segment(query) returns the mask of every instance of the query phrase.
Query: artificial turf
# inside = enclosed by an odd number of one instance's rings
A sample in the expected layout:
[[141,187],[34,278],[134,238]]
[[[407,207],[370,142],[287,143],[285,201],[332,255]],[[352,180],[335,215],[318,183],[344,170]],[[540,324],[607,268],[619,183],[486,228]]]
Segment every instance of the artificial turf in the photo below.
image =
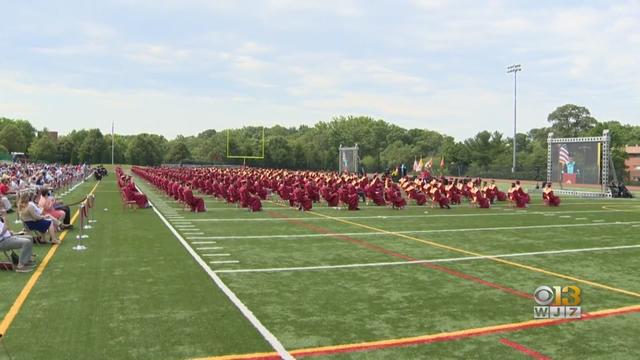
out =
[[[476,255],[492,255],[628,245],[640,245],[640,201],[564,198],[560,208],[546,208],[536,194],[528,210],[515,210],[502,203],[490,209],[472,209],[465,204],[449,210],[412,206],[400,211],[366,205],[355,213],[316,204],[312,212],[304,213],[267,200],[264,212],[250,213],[207,196],[207,213],[192,214],[139,178],[137,182],[158,209],[206,262],[233,261],[209,265],[288,350],[418,336],[531,320],[534,303],[529,296],[538,285],[579,285],[583,290],[584,313],[640,304],[640,288],[635,275],[640,268],[639,248],[510,257],[508,263],[487,259],[362,267],[250,272],[228,272],[238,270],[344,265],[448,259]],[[72,251],[72,235],[62,244],[3,339],[14,359],[139,358],[176,359],[273,351],[269,345],[213,283],[151,209],[124,210],[112,175],[97,186],[97,222],[89,234],[87,252]],[[516,358],[524,355],[499,341],[506,337],[551,358],[635,358],[640,351],[640,344],[633,341],[639,330],[637,312],[619,316],[413,346],[324,355],[336,359],[443,358]],[[0,314],[5,314],[30,274],[0,273],[3,286]],[[92,181],[75,190],[86,194],[93,185]],[[558,277],[556,273],[593,283],[578,282]],[[40,246],[37,251],[42,254],[49,248]]]

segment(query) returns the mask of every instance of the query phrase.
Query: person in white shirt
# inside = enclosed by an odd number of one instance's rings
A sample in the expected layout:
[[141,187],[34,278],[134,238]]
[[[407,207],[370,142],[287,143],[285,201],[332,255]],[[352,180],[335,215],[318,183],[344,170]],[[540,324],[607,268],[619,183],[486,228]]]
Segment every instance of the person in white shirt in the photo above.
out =
[[19,261],[16,268],[16,272],[28,272],[33,270],[32,255],[32,248],[33,244],[32,239],[26,236],[19,236],[12,233],[2,218],[0,218],[0,251],[4,251],[17,249],[21,249],[19,257]]

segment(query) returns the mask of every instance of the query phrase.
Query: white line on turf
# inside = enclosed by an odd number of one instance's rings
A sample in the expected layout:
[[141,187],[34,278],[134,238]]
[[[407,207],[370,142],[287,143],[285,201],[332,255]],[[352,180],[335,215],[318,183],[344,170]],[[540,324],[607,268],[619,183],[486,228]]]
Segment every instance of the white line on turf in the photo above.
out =
[[485,259],[492,258],[501,258],[520,257],[542,255],[552,255],[569,253],[588,252],[640,248],[640,245],[627,245],[623,246],[601,247],[549,251],[518,253],[505,254],[481,256],[474,256],[438,259],[406,261],[355,264],[335,265],[308,266],[304,267],[274,268],[252,269],[238,269],[220,270],[214,272],[218,273],[239,273],[262,272],[274,272],[299,271],[337,269],[373,267],[433,263],[454,262]]
[[196,248],[196,250],[216,250],[223,249],[223,247],[198,247],[200,248]]
[[217,242],[215,241],[193,241],[190,243],[195,244],[213,244]]
[[519,211],[503,213],[477,213],[455,214],[433,214],[411,215],[374,216],[351,216],[339,217],[335,216],[330,218],[318,217],[297,217],[275,218],[215,218],[193,219],[190,221],[197,222],[224,222],[279,221],[304,220],[321,221],[340,219],[366,219],[391,220],[405,218],[421,218],[425,219],[439,217],[470,217],[493,216],[510,216],[543,215],[548,216],[562,214],[619,212],[624,210],[611,209],[606,210],[565,211],[553,212],[528,212],[520,210]]
[[[555,224],[541,225],[521,226],[499,227],[467,228],[445,229],[397,231],[392,232],[395,234],[414,234],[431,233],[454,232],[488,231],[511,230],[533,229],[540,228],[561,228],[580,227],[597,226],[622,225],[639,224],[640,220],[633,222],[610,222],[606,223],[600,222],[595,223],[579,224],[572,223],[568,224]],[[306,238],[321,237],[344,236],[353,236],[388,235],[387,233],[377,232],[354,232],[350,233],[328,233],[308,234],[262,235],[230,236],[193,236],[188,239],[201,240],[207,240],[253,239],[283,239]]]
[[[237,296],[220,278],[207,264],[160,212],[151,204],[153,209],[165,225],[181,243],[194,259],[203,269],[213,281],[239,310],[251,323],[262,336],[283,359],[290,360],[295,359],[286,349],[282,344],[257,318]],[[226,263],[236,263],[239,261],[232,261]],[[209,262],[212,263],[222,263],[220,262]]]
[[226,256],[230,256],[230,254],[228,253],[214,253],[212,254],[203,254],[203,256],[208,257],[213,257]]
[[[235,260],[228,260],[226,261],[210,261],[209,264],[226,264],[239,263],[239,261]],[[295,359],[290,357],[289,357],[286,359]],[[284,348],[283,349],[284,351]],[[282,354],[281,355],[282,357]]]

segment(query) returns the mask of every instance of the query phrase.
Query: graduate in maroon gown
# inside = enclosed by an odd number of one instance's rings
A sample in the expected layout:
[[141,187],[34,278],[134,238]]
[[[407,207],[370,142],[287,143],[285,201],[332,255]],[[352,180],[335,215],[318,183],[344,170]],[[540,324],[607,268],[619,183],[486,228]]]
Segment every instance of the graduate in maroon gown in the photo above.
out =
[[385,190],[385,197],[388,202],[391,203],[393,209],[403,209],[406,205],[406,200],[403,198],[398,185],[388,181],[387,184],[388,184]]
[[509,199],[512,204],[512,206],[519,208],[525,208],[527,207],[527,203],[525,198],[521,196],[518,190],[518,188],[516,188],[516,183],[511,183],[511,187],[508,191],[508,195]]
[[293,196],[294,202],[298,205],[298,209],[302,211],[308,211],[312,209],[312,202],[307,195],[303,187],[302,183],[299,183],[293,191]]
[[553,191],[551,182],[548,182],[545,187],[543,183],[544,190],[542,195],[544,203],[548,206],[556,207],[560,205],[560,198],[554,194],[554,191]]
[[475,186],[473,183],[469,191],[470,193],[470,198],[472,206],[474,206],[480,208],[490,208],[490,203],[488,199],[483,195],[482,191]]
[[130,201],[135,201],[139,208],[145,208],[149,207],[148,199],[146,195],[137,191],[133,182],[129,182],[123,187],[123,191],[127,200]]
[[529,204],[530,202],[530,197],[528,193],[521,187],[519,179],[517,182],[516,180],[516,190],[521,198],[523,199],[526,204]]
[[352,211],[356,210],[360,210],[358,206],[359,201],[359,197],[356,189],[354,185],[350,183],[347,187],[347,200],[348,210]]
[[506,194],[502,191],[499,190],[495,183],[495,180],[491,180],[489,187],[495,194],[495,197],[497,201],[505,201],[508,199]]
[[192,190],[187,184],[183,189],[183,197],[185,202],[190,208],[191,212],[205,212],[205,207],[204,201],[202,198],[194,196]]
[[447,197],[442,194],[441,189],[441,183],[436,182],[430,185],[430,194],[433,204],[438,204],[440,208],[443,208],[450,209],[449,200]]
[[456,185],[457,185],[457,180],[454,181],[446,185],[445,186],[445,192],[447,197],[449,198],[450,204],[458,205],[461,203],[461,199],[459,191]]

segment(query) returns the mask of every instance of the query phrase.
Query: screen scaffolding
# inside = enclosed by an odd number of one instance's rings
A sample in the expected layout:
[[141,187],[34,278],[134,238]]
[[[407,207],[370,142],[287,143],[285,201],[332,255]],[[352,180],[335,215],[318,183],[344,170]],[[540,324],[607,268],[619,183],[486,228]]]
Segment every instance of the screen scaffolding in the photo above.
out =
[[359,164],[358,145],[356,144],[352,147],[343,147],[341,144],[339,147],[339,157],[338,161],[339,167],[339,172],[342,173],[342,172],[357,173],[359,168]]
[[[556,188],[555,192],[579,196],[611,196],[610,186],[610,141],[609,130],[603,130],[603,136],[570,138],[554,138],[552,133],[548,134],[547,171],[547,182],[553,182],[560,185],[560,189]],[[593,192],[588,189],[593,188]]]

